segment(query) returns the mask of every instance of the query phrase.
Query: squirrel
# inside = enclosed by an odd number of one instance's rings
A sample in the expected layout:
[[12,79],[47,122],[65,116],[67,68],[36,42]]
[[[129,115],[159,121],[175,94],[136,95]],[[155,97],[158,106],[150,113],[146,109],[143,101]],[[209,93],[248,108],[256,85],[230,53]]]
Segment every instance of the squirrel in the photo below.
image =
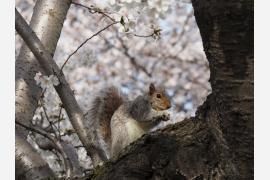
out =
[[121,150],[132,142],[139,138],[162,121],[166,121],[170,119],[170,115],[166,110],[171,107],[171,102],[163,87],[156,87],[151,82],[148,92],[139,96],[130,102],[125,95],[114,86],[103,88],[93,99],[90,110],[86,114],[88,120],[91,121],[91,125],[95,130],[95,136],[94,138],[97,143],[96,146],[101,146],[108,159],[119,154]]

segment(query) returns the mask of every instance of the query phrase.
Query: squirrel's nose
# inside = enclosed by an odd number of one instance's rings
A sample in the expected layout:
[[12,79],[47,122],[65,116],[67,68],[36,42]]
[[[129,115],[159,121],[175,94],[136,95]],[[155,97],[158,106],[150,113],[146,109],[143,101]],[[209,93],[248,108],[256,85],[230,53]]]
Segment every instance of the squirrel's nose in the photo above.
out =
[[171,108],[171,103],[168,103],[168,107],[167,105],[168,109]]

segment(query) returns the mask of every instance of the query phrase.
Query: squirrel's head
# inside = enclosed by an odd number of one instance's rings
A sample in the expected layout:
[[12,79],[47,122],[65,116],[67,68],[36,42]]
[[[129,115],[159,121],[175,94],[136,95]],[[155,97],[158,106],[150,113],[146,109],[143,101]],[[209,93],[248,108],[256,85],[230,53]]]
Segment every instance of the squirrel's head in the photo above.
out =
[[166,90],[162,87],[158,87],[156,88],[152,82],[149,87],[149,97],[152,108],[158,111],[166,110],[170,108],[171,107],[171,103],[169,98],[165,91]]

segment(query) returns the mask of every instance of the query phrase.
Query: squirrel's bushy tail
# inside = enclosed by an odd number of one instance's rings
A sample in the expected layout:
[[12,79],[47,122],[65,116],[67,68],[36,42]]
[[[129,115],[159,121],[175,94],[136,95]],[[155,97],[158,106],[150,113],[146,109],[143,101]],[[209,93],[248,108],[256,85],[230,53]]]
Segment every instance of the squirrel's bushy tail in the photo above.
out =
[[[104,88],[97,93],[93,99],[91,103],[91,107],[87,114],[90,119],[92,125],[97,128],[95,134],[97,135],[96,137],[99,145],[104,147],[108,153],[111,142],[111,133],[110,124],[111,118],[113,114],[124,101],[124,94],[117,88],[113,86],[109,86],[109,87]],[[105,141],[105,145],[103,144],[104,142],[102,141]]]

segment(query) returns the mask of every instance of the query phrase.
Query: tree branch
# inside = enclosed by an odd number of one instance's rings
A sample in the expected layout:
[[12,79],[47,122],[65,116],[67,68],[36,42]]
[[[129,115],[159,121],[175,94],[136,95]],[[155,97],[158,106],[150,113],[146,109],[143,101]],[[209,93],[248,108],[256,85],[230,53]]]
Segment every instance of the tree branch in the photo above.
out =
[[54,74],[56,75],[60,83],[55,88],[60,98],[69,118],[71,123],[73,127],[76,131],[82,143],[86,148],[87,153],[92,159],[94,165],[97,165],[100,161],[100,159],[105,160],[107,159],[106,154],[98,147],[94,147],[93,137],[87,123],[84,118],[83,113],[76,100],[71,89],[66,80],[64,74],[60,70],[55,62],[52,58],[50,54],[46,51],[44,47],[36,35],[27,24],[23,18],[17,10],[16,11],[15,26],[16,30],[21,36],[36,57],[39,63],[46,73],[47,75]]
[[17,121],[15,121],[16,124],[20,126],[25,128],[26,129],[39,134],[48,139],[55,145],[57,151],[62,155],[64,162],[66,175],[65,178],[70,178],[74,175],[72,174],[73,170],[72,163],[71,163],[69,158],[65,151],[63,146],[62,146],[61,142],[60,142],[54,137],[50,134],[40,128],[36,127],[30,127],[21,123]]
[[73,5],[74,3],[74,5],[82,7],[88,9],[89,12],[93,14],[96,13],[102,14],[103,15],[110,19],[111,21],[115,22],[115,19],[111,17],[105,12],[103,11],[99,8],[92,6],[89,7],[82,4],[76,2],[72,2]]
[[26,140],[20,133],[16,132],[15,157],[16,157],[15,166],[16,168],[15,173],[16,179],[20,179],[35,180],[45,179],[56,178],[55,174],[53,172],[49,167],[48,165],[35,150]]

